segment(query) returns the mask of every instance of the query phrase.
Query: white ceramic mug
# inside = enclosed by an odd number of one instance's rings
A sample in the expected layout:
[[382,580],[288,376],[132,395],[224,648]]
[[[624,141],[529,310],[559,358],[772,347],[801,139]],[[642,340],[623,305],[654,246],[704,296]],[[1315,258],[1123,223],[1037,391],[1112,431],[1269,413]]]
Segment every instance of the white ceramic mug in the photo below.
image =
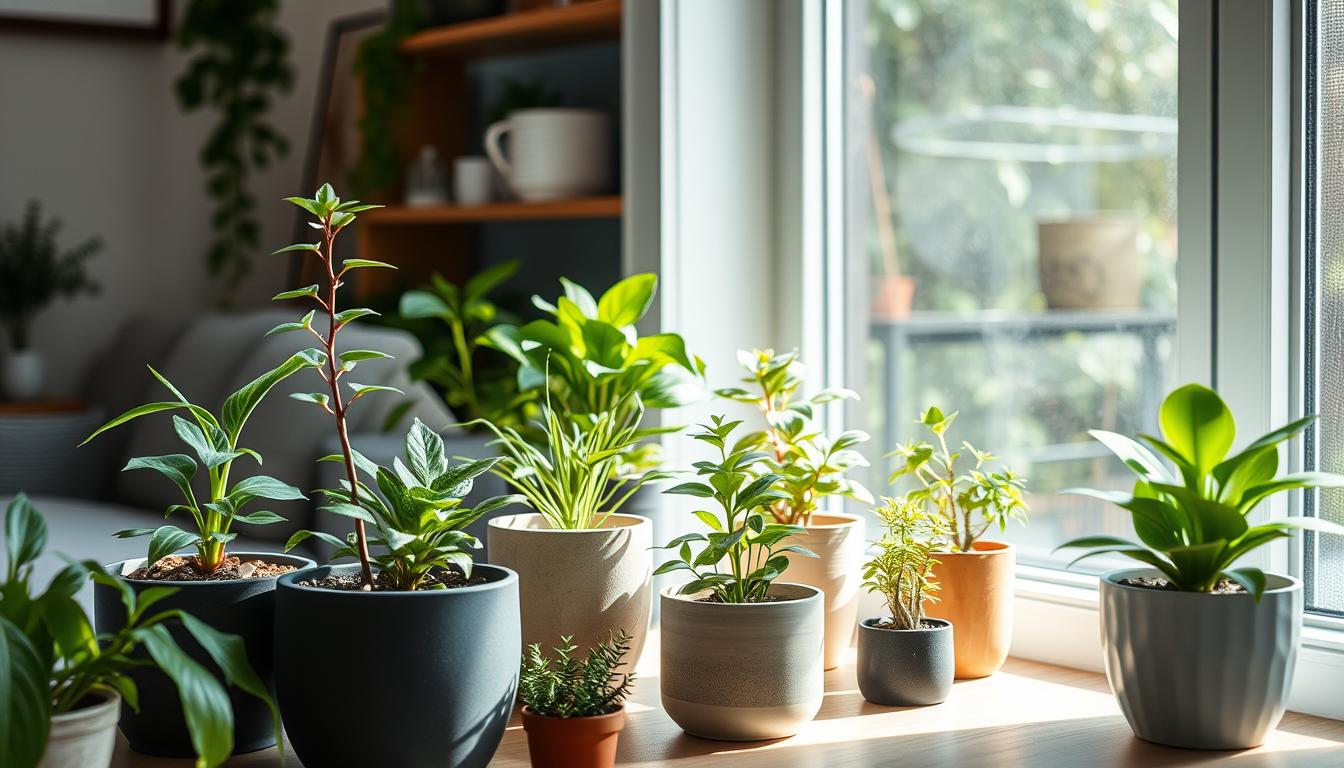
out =
[[[523,109],[512,113],[507,119],[490,126],[484,138],[487,154],[519,198],[525,201],[553,200],[594,194],[609,190],[611,182],[608,118],[604,114],[591,110],[560,108]],[[509,151],[507,157],[501,147],[501,138],[509,133]]]
[[472,206],[490,203],[493,197],[492,190],[492,166],[487,158],[480,156],[464,156],[456,159],[454,165],[454,184],[455,202],[462,206]]

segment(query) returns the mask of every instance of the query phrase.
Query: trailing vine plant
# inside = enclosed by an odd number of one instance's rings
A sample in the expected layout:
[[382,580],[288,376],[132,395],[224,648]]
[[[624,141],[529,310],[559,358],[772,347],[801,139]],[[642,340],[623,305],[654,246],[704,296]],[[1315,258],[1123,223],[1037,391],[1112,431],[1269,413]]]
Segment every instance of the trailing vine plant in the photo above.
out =
[[408,103],[413,75],[418,64],[417,60],[400,54],[399,47],[401,40],[424,26],[423,4],[417,0],[391,0],[388,21],[381,31],[366,38],[357,50],[353,68],[360,84],[362,109],[358,118],[360,151],[349,180],[359,194],[367,196],[384,192],[401,180],[402,165],[394,137],[394,130]]

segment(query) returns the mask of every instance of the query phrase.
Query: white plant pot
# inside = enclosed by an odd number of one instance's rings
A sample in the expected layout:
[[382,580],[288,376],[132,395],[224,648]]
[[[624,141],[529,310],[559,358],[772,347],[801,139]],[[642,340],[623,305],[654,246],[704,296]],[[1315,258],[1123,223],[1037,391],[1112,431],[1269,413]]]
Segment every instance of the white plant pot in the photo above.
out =
[[45,381],[45,366],[43,358],[39,352],[33,349],[12,351],[3,358],[3,391],[9,398],[17,400],[31,400],[41,394]]
[[[611,187],[610,132],[607,116],[595,110],[543,108],[514,111],[507,119],[489,126],[485,136],[485,148],[490,159],[521,200],[528,201],[544,201],[584,196],[606,191]],[[503,151],[501,140],[508,134],[508,152]]]
[[862,592],[861,573],[865,547],[863,519],[855,515],[840,513],[818,513],[813,515],[805,533],[790,538],[783,543],[805,546],[820,557],[813,558],[788,553],[789,565],[782,577],[790,582],[811,585],[821,590],[824,597],[825,669],[835,669],[843,662],[855,636],[859,602]]
[[96,704],[52,717],[46,750],[38,768],[105,768],[110,765],[114,749],[116,727],[120,713],[121,698],[117,693],[98,692],[91,695],[101,699]]

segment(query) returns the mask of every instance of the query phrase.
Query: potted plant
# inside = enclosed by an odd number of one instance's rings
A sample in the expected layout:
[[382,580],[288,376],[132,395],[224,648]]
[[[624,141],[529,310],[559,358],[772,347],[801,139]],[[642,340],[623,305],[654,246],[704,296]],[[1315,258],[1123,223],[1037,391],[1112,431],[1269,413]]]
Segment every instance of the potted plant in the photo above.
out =
[[618,738],[625,721],[625,703],[635,678],[631,673],[618,671],[630,647],[630,637],[622,631],[593,645],[582,659],[576,656],[578,649],[571,636],[563,636],[554,660],[543,654],[539,644],[532,644],[524,660],[519,685],[519,699],[523,702],[522,723],[527,734],[530,758],[534,768],[609,768],[614,765]]
[[[190,532],[172,525],[118,531],[117,537],[149,537],[148,556],[105,565],[107,572],[132,591],[142,595],[170,583],[180,586],[163,606],[182,610],[220,631],[242,636],[249,659],[268,690],[274,691],[272,660],[274,590],[277,576],[314,563],[305,557],[263,552],[228,553],[226,546],[238,536],[235,526],[282,523],[283,517],[267,510],[246,511],[257,499],[290,500],[305,498],[301,490],[266,475],[254,475],[232,482],[234,462],[243,458],[261,463],[262,457],[240,443],[242,431],[253,410],[278,383],[299,371],[322,363],[320,353],[310,350],[297,354],[243,386],[225,400],[218,415],[194,403],[157,371],[149,370],[168,392],[168,399],[144,404],[117,416],[85,439],[85,444],[107,430],[144,416],[172,411],[185,412],[191,420],[172,414],[173,431],[195,456],[184,453],[132,458],[123,470],[152,470],[164,476],[182,492],[181,502],[166,509],[166,515],[186,513],[194,523]],[[133,671],[130,676],[140,690],[140,711],[125,707],[120,726],[134,749],[149,754],[180,757],[192,754],[193,743],[177,706],[177,693],[166,678],[151,669]],[[234,740],[238,753],[262,749],[275,745],[270,711],[255,699],[234,694]],[[119,632],[127,619],[120,607],[119,589],[101,581],[95,584],[95,621],[100,632]],[[180,629],[174,629],[177,640],[197,662],[209,666],[209,654]],[[189,547],[195,553],[186,557],[173,554]],[[204,473],[206,488],[196,481]]]
[[[891,477],[892,482],[903,477],[913,478],[919,487],[907,494],[912,500],[929,502],[950,528],[947,550],[937,552],[933,575],[939,585],[939,603],[926,605],[928,616],[949,621],[954,627],[956,678],[983,678],[996,672],[1007,658],[1012,632],[1012,609],[1015,554],[1011,544],[982,538],[992,526],[1003,532],[1011,519],[1025,524],[1028,508],[1022,496],[1026,480],[1007,468],[992,472],[986,466],[997,458],[963,441],[962,450],[950,451],[946,434],[958,413],[944,414],[938,407],[929,407],[917,421],[931,431],[935,442],[915,441],[899,446],[893,454],[900,462]],[[958,468],[958,461],[969,454],[975,465],[964,471]]]
[[883,597],[889,617],[867,618],[859,624],[857,680],[863,697],[873,703],[889,706],[917,706],[941,703],[949,695],[954,677],[953,626],[945,620],[927,618],[924,605],[935,602],[939,586],[931,570],[938,562],[933,551],[944,544],[948,529],[945,519],[929,510],[927,500],[887,499],[873,509],[885,528],[881,539],[876,542],[877,552],[864,567],[865,588]]
[[823,596],[819,589],[808,585],[776,582],[789,566],[788,552],[809,557],[808,549],[784,541],[803,532],[802,526],[767,522],[770,505],[787,497],[781,474],[760,470],[769,454],[731,444],[731,433],[742,422],[715,417],[693,437],[718,449],[719,460],[696,462],[696,479],[665,491],[714,501],[721,512],[696,511],[695,516],[711,529],[708,534],[687,533],[661,547],[673,551],[676,558],[659,567],[658,573],[688,572],[692,580],[679,587],[668,587],[661,592],[661,701],[666,712],[687,734],[721,740],[756,740],[789,737],[818,713],[823,698]]
[[[1227,455],[1235,439],[1235,418],[1217,393],[1194,383],[1170,392],[1159,409],[1161,436],[1140,435],[1138,440],[1096,429],[1091,434],[1120,458],[1137,477],[1132,493],[1078,489],[1070,491],[1106,500],[1130,512],[1137,541],[1113,536],[1082,537],[1061,546],[1088,550],[1076,560],[1111,553],[1130,557],[1146,567],[1112,570],[1101,577],[1101,624],[1106,673],[1125,716],[1137,737],[1160,744],[1197,749],[1243,749],[1260,745],[1283,716],[1299,643],[1303,598],[1300,580],[1236,563],[1245,555],[1301,529],[1344,535],[1344,527],[1315,517],[1285,517],[1254,525],[1246,519],[1270,495],[1295,489],[1344,487],[1344,476],[1316,471],[1279,475],[1279,446],[1309,426],[1315,417],[1302,418],[1259,438],[1237,454]],[[1153,451],[1170,461],[1174,472]]]
[[325,366],[319,369],[326,391],[295,396],[331,414],[342,451],[324,459],[341,463],[347,469],[340,488],[324,490],[330,512],[352,518],[355,528],[345,540],[323,533],[298,532],[289,540],[290,548],[312,535],[336,548],[332,557],[356,557],[356,564],[323,566],[281,576],[277,585],[275,651],[280,708],[290,742],[304,766],[387,765],[449,765],[474,768],[486,766],[502,738],[517,689],[520,651],[517,574],[498,566],[472,564],[469,549],[478,542],[462,529],[489,510],[519,500],[514,497],[495,497],[469,509],[461,506],[475,479],[493,465],[494,459],[449,466],[440,436],[417,420],[406,437],[405,458],[379,468],[352,448],[346,425],[347,409],[364,397],[389,388],[356,383],[345,378],[360,360],[387,356],[375,350],[337,350],[338,332],[371,309],[338,309],[338,290],[349,270],[390,266],[358,258],[334,264],[333,241],[366,205],[341,201],[327,184],[312,198],[288,198],[314,216],[323,239],[281,250],[313,251],[321,263],[326,282],[279,295],[315,302],[326,317],[321,330],[309,314],[284,330],[310,333],[319,340]]
[[0,232],[0,321],[8,337],[9,347],[0,381],[5,395],[16,400],[32,399],[40,395],[45,383],[45,367],[41,354],[30,346],[29,330],[35,315],[58,298],[74,298],[82,294],[96,295],[100,286],[86,275],[86,261],[102,249],[102,242],[96,238],[89,239],[67,251],[61,251],[56,239],[63,223],[58,219],[43,220],[40,203],[29,201],[22,223],[6,225]]
[[[198,641],[227,683],[262,702],[269,711],[272,733],[279,735],[280,719],[265,685],[248,664],[241,639],[216,630],[187,613],[165,606],[176,590],[166,587],[141,594],[105,572],[95,563],[70,563],[54,577],[45,592],[34,595],[33,564],[43,553],[47,536],[45,521],[21,493],[8,506],[5,519],[7,562],[5,581],[0,588],[0,713],[0,753],[13,768],[105,768],[111,764],[118,713],[123,706],[138,707],[135,673],[151,667],[166,675],[179,698],[175,706],[187,724],[198,766],[220,766],[233,753],[233,716],[225,686],[174,639],[178,629]],[[117,593],[125,616],[118,631],[96,634],[76,595],[89,577]]]
[[858,482],[845,476],[849,470],[869,464],[854,447],[870,439],[866,433],[852,429],[831,440],[813,422],[814,409],[838,400],[857,400],[857,394],[847,389],[825,389],[804,400],[798,397],[805,372],[796,352],[779,355],[770,350],[738,351],[738,359],[750,374],[741,381],[751,388],[736,387],[716,390],[719,396],[755,406],[762,414],[765,428],[745,436],[743,445],[768,453],[767,464],[780,475],[786,497],[773,502],[768,511],[775,522],[805,527],[798,541],[816,554],[817,558],[790,558],[790,579],[822,589],[825,605],[826,669],[838,668],[854,636],[861,587],[858,572],[864,549],[864,518],[830,508],[829,499],[850,498],[872,504],[873,496]]

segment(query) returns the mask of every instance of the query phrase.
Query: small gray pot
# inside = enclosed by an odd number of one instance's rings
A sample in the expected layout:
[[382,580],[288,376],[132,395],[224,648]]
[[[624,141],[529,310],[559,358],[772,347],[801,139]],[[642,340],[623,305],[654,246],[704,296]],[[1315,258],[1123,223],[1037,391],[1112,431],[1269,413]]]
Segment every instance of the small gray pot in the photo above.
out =
[[1151,568],[1113,570],[1101,578],[1101,631],[1107,677],[1133,732],[1143,740],[1175,747],[1222,750],[1251,748],[1262,744],[1267,734],[1278,724],[1284,712],[1299,644],[1303,603],[1301,582],[1291,577],[1267,573],[1267,589],[1258,603],[1248,594],[1218,595],[1150,589],[1119,584],[1124,578],[1161,576]]
[[950,622],[939,619],[926,619],[934,628],[908,630],[884,629],[876,626],[882,619],[870,617],[859,624],[857,674],[859,688],[864,698],[873,703],[885,706],[921,706],[941,703],[947,698],[953,683],[955,667],[954,661],[953,628]]

